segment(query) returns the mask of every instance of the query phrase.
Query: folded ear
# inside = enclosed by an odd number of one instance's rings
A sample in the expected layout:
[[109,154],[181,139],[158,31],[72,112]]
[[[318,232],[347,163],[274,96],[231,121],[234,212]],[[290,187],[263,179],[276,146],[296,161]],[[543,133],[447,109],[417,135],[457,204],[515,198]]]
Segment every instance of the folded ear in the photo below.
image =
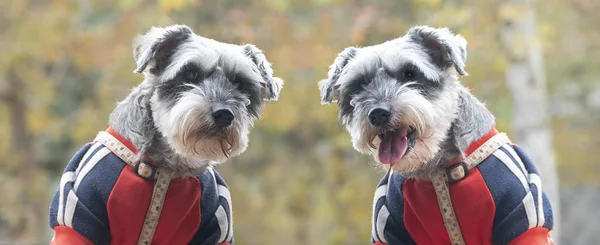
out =
[[272,76],[273,72],[271,65],[267,60],[265,56],[262,51],[255,46],[251,44],[247,44],[243,46],[243,51],[245,55],[251,59],[258,69],[263,80],[261,81],[262,89],[263,99],[267,101],[277,101],[281,90],[283,86],[283,80],[279,78]]
[[134,71],[136,73],[142,73],[150,63],[151,61],[155,61],[150,72],[157,74],[167,66],[172,55],[178,46],[190,37],[192,36],[193,32],[188,26],[182,25],[173,25],[163,28],[157,27],[153,27],[143,35],[137,36],[133,41],[133,51],[134,57],[137,67]]
[[356,55],[358,49],[354,47],[348,47],[338,54],[334,62],[330,67],[328,74],[328,79],[321,80],[319,83],[318,82],[321,96],[322,104],[329,104],[336,101],[339,97],[339,88],[338,79],[344,70],[349,61],[353,59]]
[[464,70],[467,56],[466,47],[467,41],[460,35],[455,35],[446,28],[442,28],[438,29],[426,26],[417,26],[410,29],[407,34],[411,38],[416,42],[421,44],[431,56],[433,60],[441,69],[445,69],[452,65],[460,76],[466,76],[469,74]]

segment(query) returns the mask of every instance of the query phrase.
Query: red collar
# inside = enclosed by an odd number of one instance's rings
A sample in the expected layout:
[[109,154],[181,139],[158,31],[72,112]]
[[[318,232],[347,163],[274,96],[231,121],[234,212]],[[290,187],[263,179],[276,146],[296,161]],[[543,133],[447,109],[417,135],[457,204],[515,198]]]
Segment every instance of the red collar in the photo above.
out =
[[107,130],[105,131],[114,137],[122,143],[130,150],[135,154],[139,153],[138,152],[138,151],[130,140],[126,138],[118,133],[111,127],[109,126]]
[[[479,139],[473,142],[469,145],[465,151],[465,158],[469,156],[471,154],[478,148],[490,139],[499,133],[495,127],[493,127],[488,133]],[[459,155],[458,159],[454,159],[449,165],[448,163],[444,164],[445,167],[449,167],[457,164],[463,161],[463,160]]]
[[493,137],[499,133],[496,128],[492,128],[488,133],[481,138],[475,141],[469,145],[465,152],[465,156],[467,157],[483,144]]

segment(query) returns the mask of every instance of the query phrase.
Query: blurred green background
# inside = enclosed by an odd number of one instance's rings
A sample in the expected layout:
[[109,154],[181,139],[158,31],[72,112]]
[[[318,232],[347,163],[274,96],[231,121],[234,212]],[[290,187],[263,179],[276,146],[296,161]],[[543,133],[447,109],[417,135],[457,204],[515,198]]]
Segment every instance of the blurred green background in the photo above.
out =
[[[107,127],[107,117],[117,102],[143,79],[134,70],[131,41],[136,34],[145,32],[150,26],[163,26],[179,23],[191,26],[197,34],[230,43],[252,43],[264,50],[275,71],[275,75],[284,79],[285,85],[278,102],[267,104],[262,117],[252,132],[248,151],[218,168],[230,186],[233,202],[236,244],[369,244],[371,224],[371,205],[374,188],[383,174],[368,157],[360,155],[352,149],[349,136],[338,122],[336,106],[321,106],[316,81],[326,77],[327,70],[338,52],[350,45],[372,45],[401,36],[413,25],[446,26],[468,39],[467,77],[462,79],[497,117],[498,129],[518,138],[513,128],[514,108],[527,105],[515,105],[505,75],[511,60],[500,39],[507,22],[521,18],[524,12],[511,1],[489,0],[396,0],[384,1],[362,0],[250,0],[246,1],[160,0],[154,1],[132,0],[111,1],[99,0],[2,0],[0,6],[0,244],[47,244],[51,236],[47,223],[48,206],[64,166],[77,149]],[[535,41],[542,49],[547,84],[545,106],[550,116],[549,124],[553,138],[552,143],[561,191],[561,244],[594,244],[599,240],[597,204],[600,200],[600,36],[600,0],[537,0],[527,4],[534,11],[536,27]]]

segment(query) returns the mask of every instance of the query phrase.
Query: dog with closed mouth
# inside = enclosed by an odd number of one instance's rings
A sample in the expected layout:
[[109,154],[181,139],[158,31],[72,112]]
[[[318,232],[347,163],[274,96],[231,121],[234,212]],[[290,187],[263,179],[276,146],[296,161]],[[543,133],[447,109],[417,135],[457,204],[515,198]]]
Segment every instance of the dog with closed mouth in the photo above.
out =
[[144,81],[132,90],[125,100],[119,103],[110,116],[108,129],[99,133],[96,139],[79,150],[68,164],[61,178],[59,188],[51,203],[49,221],[55,233],[51,244],[233,244],[233,236],[230,194],[224,181],[212,167],[246,151],[249,131],[259,117],[265,101],[277,100],[283,84],[281,79],[272,76],[273,71],[263,52],[253,45],[233,45],[198,36],[186,25],[174,25],[163,28],[154,27],[133,41],[135,72],[143,74]]
[[376,189],[373,209],[372,244],[553,244],[550,234],[553,224],[552,210],[542,187],[537,169],[523,150],[509,141],[508,137],[495,129],[495,118],[477,98],[459,82],[459,77],[468,75],[465,69],[467,55],[465,39],[444,28],[418,26],[412,28],[402,37],[376,45],[365,47],[348,47],[339,54],[331,66],[327,79],[319,81],[322,103],[327,104],[336,101],[339,108],[339,119],[351,135],[353,147],[359,152],[372,155],[376,161],[388,169],[388,173],[381,181]]

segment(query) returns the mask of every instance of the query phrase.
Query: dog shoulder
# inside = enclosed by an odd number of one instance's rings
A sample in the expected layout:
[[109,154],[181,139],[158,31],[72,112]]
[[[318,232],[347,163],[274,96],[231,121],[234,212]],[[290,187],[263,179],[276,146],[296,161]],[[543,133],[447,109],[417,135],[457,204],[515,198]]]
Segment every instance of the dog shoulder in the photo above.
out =
[[230,192],[224,180],[217,171],[210,166],[204,173],[197,177],[201,184],[201,194],[200,207],[202,220],[199,231],[193,239],[191,243],[202,241],[208,243],[208,241],[218,244],[225,244],[233,242],[233,226],[232,209]]
[[404,200],[402,192],[402,186],[405,182],[406,178],[398,174],[391,174],[390,176],[386,175],[377,186],[375,193],[373,205],[372,233],[371,240],[372,244],[414,244],[414,242],[410,236],[404,223]]
[[552,210],[548,199],[543,191],[540,177],[535,166],[529,157],[517,146],[506,144],[497,150],[489,157],[479,164],[478,168],[487,186],[495,204],[495,213],[492,236],[495,243],[501,243],[513,240],[530,229],[538,228],[544,228],[551,230],[553,226],[553,221]]
[[107,243],[110,236],[108,214],[106,207],[109,197],[120,173],[125,164],[100,143],[90,143],[81,148],[68,163],[61,177],[59,185],[50,207],[49,220],[51,227],[55,230],[55,235],[60,237],[64,233],[72,235],[62,237],[70,237],[74,234],[80,234],[92,243],[101,244]]

